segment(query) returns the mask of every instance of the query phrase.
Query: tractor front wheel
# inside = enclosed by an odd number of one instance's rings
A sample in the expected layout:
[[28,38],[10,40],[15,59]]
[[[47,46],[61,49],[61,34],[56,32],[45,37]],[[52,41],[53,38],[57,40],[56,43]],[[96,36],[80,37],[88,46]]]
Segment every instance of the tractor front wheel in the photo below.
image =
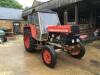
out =
[[71,55],[71,56],[75,58],[80,59],[85,55],[85,48],[79,44],[79,45],[74,46],[74,48],[70,51],[67,52]]
[[45,64],[49,67],[54,68],[55,64],[56,66],[57,57],[56,53],[53,47],[48,45],[47,45],[43,47],[42,52],[42,59],[44,63]]

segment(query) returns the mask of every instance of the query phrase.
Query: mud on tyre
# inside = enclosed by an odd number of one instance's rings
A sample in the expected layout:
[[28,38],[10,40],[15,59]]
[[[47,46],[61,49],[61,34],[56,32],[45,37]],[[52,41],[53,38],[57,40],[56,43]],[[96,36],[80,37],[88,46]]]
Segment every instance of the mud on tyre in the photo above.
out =
[[49,67],[54,68],[56,64],[57,60],[57,55],[53,47],[48,45],[47,45],[43,47],[42,50],[42,59],[44,63],[45,64]]
[[32,35],[30,30],[28,29],[24,29],[24,37],[23,35],[24,39],[24,44],[26,51],[31,52],[35,52],[36,46],[36,40],[32,38]]

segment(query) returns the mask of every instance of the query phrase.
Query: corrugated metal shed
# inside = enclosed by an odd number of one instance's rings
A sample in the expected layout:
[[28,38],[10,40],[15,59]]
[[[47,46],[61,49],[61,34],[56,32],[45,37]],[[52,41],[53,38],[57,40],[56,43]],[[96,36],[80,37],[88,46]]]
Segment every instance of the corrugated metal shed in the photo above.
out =
[[83,0],[52,0],[50,1],[49,1],[36,7],[35,10],[37,11],[43,9],[52,9],[64,6],[70,4],[81,1]]
[[50,1],[42,3],[42,4],[36,6],[24,11],[22,16],[24,16],[32,13],[33,10],[38,11],[38,10],[47,9],[53,9],[57,8],[70,4],[81,1],[84,1],[82,0],[50,0]]
[[[70,5],[74,3],[79,2],[83,4],[83,5],[78,6],[80,7],[84,7],[85,6],[84,5],[89,4],[89,5],[93,5],[93,7],[99,8],[100,6],[100,0],[51,0],[47,2],[45,2],[34,7],[32,7],[27,10],[23,11],[23,16],[22,14],[23,17],[28,15],[32,13],[33,10],[38,11],[38,10],[49,9],[55,9],[60,8],[64,6],[68,7],[66,6],[69,5]],[[87,8],[89,7],[85,7]],[[85,8],[84,8],[84,9],[85,9]]]
[[6,19],[11,20],[9,19],[14,20],[23,20],[22,17],[22,12],[23,10],[18,9],[8,8],[0,7],[0,19]]

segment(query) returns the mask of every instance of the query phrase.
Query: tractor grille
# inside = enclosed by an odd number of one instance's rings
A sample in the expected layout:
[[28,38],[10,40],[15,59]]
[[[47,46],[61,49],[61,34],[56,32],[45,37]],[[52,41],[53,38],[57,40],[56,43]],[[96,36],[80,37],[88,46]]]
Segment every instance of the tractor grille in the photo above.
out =
[[79,26],[72,26],[71,31],[73,32],[71,33],[77,34],[81,33],[80,32]]

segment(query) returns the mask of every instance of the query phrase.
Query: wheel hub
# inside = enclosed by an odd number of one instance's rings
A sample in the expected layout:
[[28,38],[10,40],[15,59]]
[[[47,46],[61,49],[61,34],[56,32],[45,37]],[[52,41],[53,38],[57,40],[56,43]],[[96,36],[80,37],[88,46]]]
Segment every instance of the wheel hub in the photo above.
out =
[[70,47],[69,53],[71,53],[73,55],[79,55],[81,47],[78,45]]
[[49,51],[47,50],[45,50],[43,54],[44,61],[48,64],[52,63],[51,62],[51,55]]

